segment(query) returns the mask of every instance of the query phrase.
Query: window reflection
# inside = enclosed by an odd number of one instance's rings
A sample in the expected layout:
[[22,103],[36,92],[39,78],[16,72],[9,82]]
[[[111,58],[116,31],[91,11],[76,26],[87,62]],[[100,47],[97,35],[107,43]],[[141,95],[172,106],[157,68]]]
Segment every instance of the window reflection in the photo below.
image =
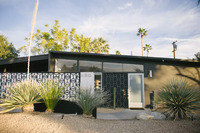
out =
[[56,66],[56,72],[77,72],[77,60],[62,59],[57,59]]
[[123,64],[123,72],[143,72],[143,65],[133,64]]
[[128,64],[116,63],[112,63],[104,62],[103,65],[103,71],[106,72],[143,72],[143,65],[133,64]]
[[[55,73],[56,72],[78,72],[76,71],[85,72],[102,72],[102,62],[94,61],[88,61],[80,60],[79,63],[79,67],[78,65],[79,70],[77,70],[77,60],[65,59],[56,59]],[[144,72],[144,70],[143,65],[137,64],[131,64],[117,63],[103,62],[103,72]]]
[[106,72],[122,72],[122,64],[120,63],[110,63],[104,62],[103,65],[103,71]]
[[101,72],[102,70],[102,62],[90,61],[79,61],[79,66],[80,72]]

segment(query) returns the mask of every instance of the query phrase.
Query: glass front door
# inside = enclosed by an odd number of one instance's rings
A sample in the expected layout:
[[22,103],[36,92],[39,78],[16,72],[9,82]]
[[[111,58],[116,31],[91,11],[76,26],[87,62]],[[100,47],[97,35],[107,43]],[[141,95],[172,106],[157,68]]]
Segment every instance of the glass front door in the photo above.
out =
[[143,73],[129,73],[128,76],[128,88],[129,98],[128,96],[129,100],[129,108],[144,108],[144,77]]

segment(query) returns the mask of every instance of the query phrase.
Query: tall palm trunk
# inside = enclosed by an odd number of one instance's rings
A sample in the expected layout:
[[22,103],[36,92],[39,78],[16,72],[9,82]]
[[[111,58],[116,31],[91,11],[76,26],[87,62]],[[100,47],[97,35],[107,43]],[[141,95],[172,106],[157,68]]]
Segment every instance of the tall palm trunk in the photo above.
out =
[[142,57],[143,55],[143,35],[141,35],[141,41],[142,53]]
[[147,58],[148,56],[149,50],[147,48]]
[[33,38],[33,32],[35,24],[37,12],[38,8],[39,0],[37,0],[36,3],[33,16],[31,28],[30,41],[28,51],[28,56],[27,71],[27,78],[29,81],[29,77],[30,65],[30,53],[31,45]]

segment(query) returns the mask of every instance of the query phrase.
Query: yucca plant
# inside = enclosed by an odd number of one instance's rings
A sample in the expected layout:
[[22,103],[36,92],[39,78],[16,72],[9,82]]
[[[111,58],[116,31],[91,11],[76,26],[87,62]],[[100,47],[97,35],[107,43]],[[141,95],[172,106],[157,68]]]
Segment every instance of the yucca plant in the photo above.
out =
[[21,107],[23,111],[27,111],[30,112],[34,111],[34,107],[33,104],[38,102],[40,99],[40,97],[37,91],[38,86],[39,86],[35,81],[31,80],[26,80],[19,83],[15,83],[11,86],[5,88],[7,89],[9,93],[8,94],[4,93],[5,97],[5,99],[2,99],[2,103],[0,105],[3,109],[0,113],[4,113],[20,107]]
[[80,108],[83,110],[83,114],[89,116],[93,115],[92,114],[92,111],[97,107],[107,102],[108,100],[108,93],[106,92],[99,92],[97,91],[93,92],[90,90],[80,90],[79,97],[78,102],[77,100],[77,105],[81,107]]
[[192,111],[195,110],[199,109],[200,103],[200,95],[198,90],[189,87],[189,86],[187,82],[182,80],[171,80],[168,84],[164,85],[158,92],[158,105],[162,105],[159,107],[163,109],[171,116],[169,118],[176,120],[188,118],[192,117],[191,116]]
[[46,112],[53,112],[54,109],[56,105],[62,96],[64,92],[64,87],[59,87],[57,82],[51,81],[53,80],[48,80],[47,82],[38,88],[38,91],[45,104],[47,108]]

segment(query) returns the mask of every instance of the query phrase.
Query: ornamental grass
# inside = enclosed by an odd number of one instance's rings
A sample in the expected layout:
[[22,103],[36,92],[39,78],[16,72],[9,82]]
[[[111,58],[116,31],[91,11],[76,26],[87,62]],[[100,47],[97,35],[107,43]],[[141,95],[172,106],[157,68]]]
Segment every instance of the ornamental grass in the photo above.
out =
[[164,109],[164,110],[168,115],[169,113],[169,118],[171,118],[175,120],[192,118],[191,117],[194,110],[198,110],[200,107],[200,95],[199,90],[191,88],[186,81],[182,80],[171,80],[171,81],[163,86],[158,92],[158,105],[160,105],[160,108]]
[[22,108],[25,112],[25,110],[28,111],[27,109],[31,109],[30,112],[32,112],[34,111],[34,107],[33,104],[38,102],[40,99],[40,97],[37,91],[37,89],[39,86],[35,81],[31,80],[25,80],[19,83],[15,83],[11,86],[6,88],[8,92],[8,94],[4,93],[5,99],[2,99],[2,103],[0,103],[0,107],[4,108],[3,109],[0,113],[4,113],[12,110],[18,108]]
[[46,112],[53,112],[56,105],[63,95],[64,91],[64,87],[59,87],[57,82],[51,81],[53,80],[48,80],[47,82],[38,88],[38,91],[45,104],[47,108]]
[[108,93],[106,92],[102,92],[94,91],[94,92],[90,90],[80,90],[79,97],[78,102],[77,100],[77,105],[81,107],[80,108],[83,110],[83,114],[88,115],[88,116],[91,115],[93,110],[97,107],[101,105],[106,103],[108,100]]

